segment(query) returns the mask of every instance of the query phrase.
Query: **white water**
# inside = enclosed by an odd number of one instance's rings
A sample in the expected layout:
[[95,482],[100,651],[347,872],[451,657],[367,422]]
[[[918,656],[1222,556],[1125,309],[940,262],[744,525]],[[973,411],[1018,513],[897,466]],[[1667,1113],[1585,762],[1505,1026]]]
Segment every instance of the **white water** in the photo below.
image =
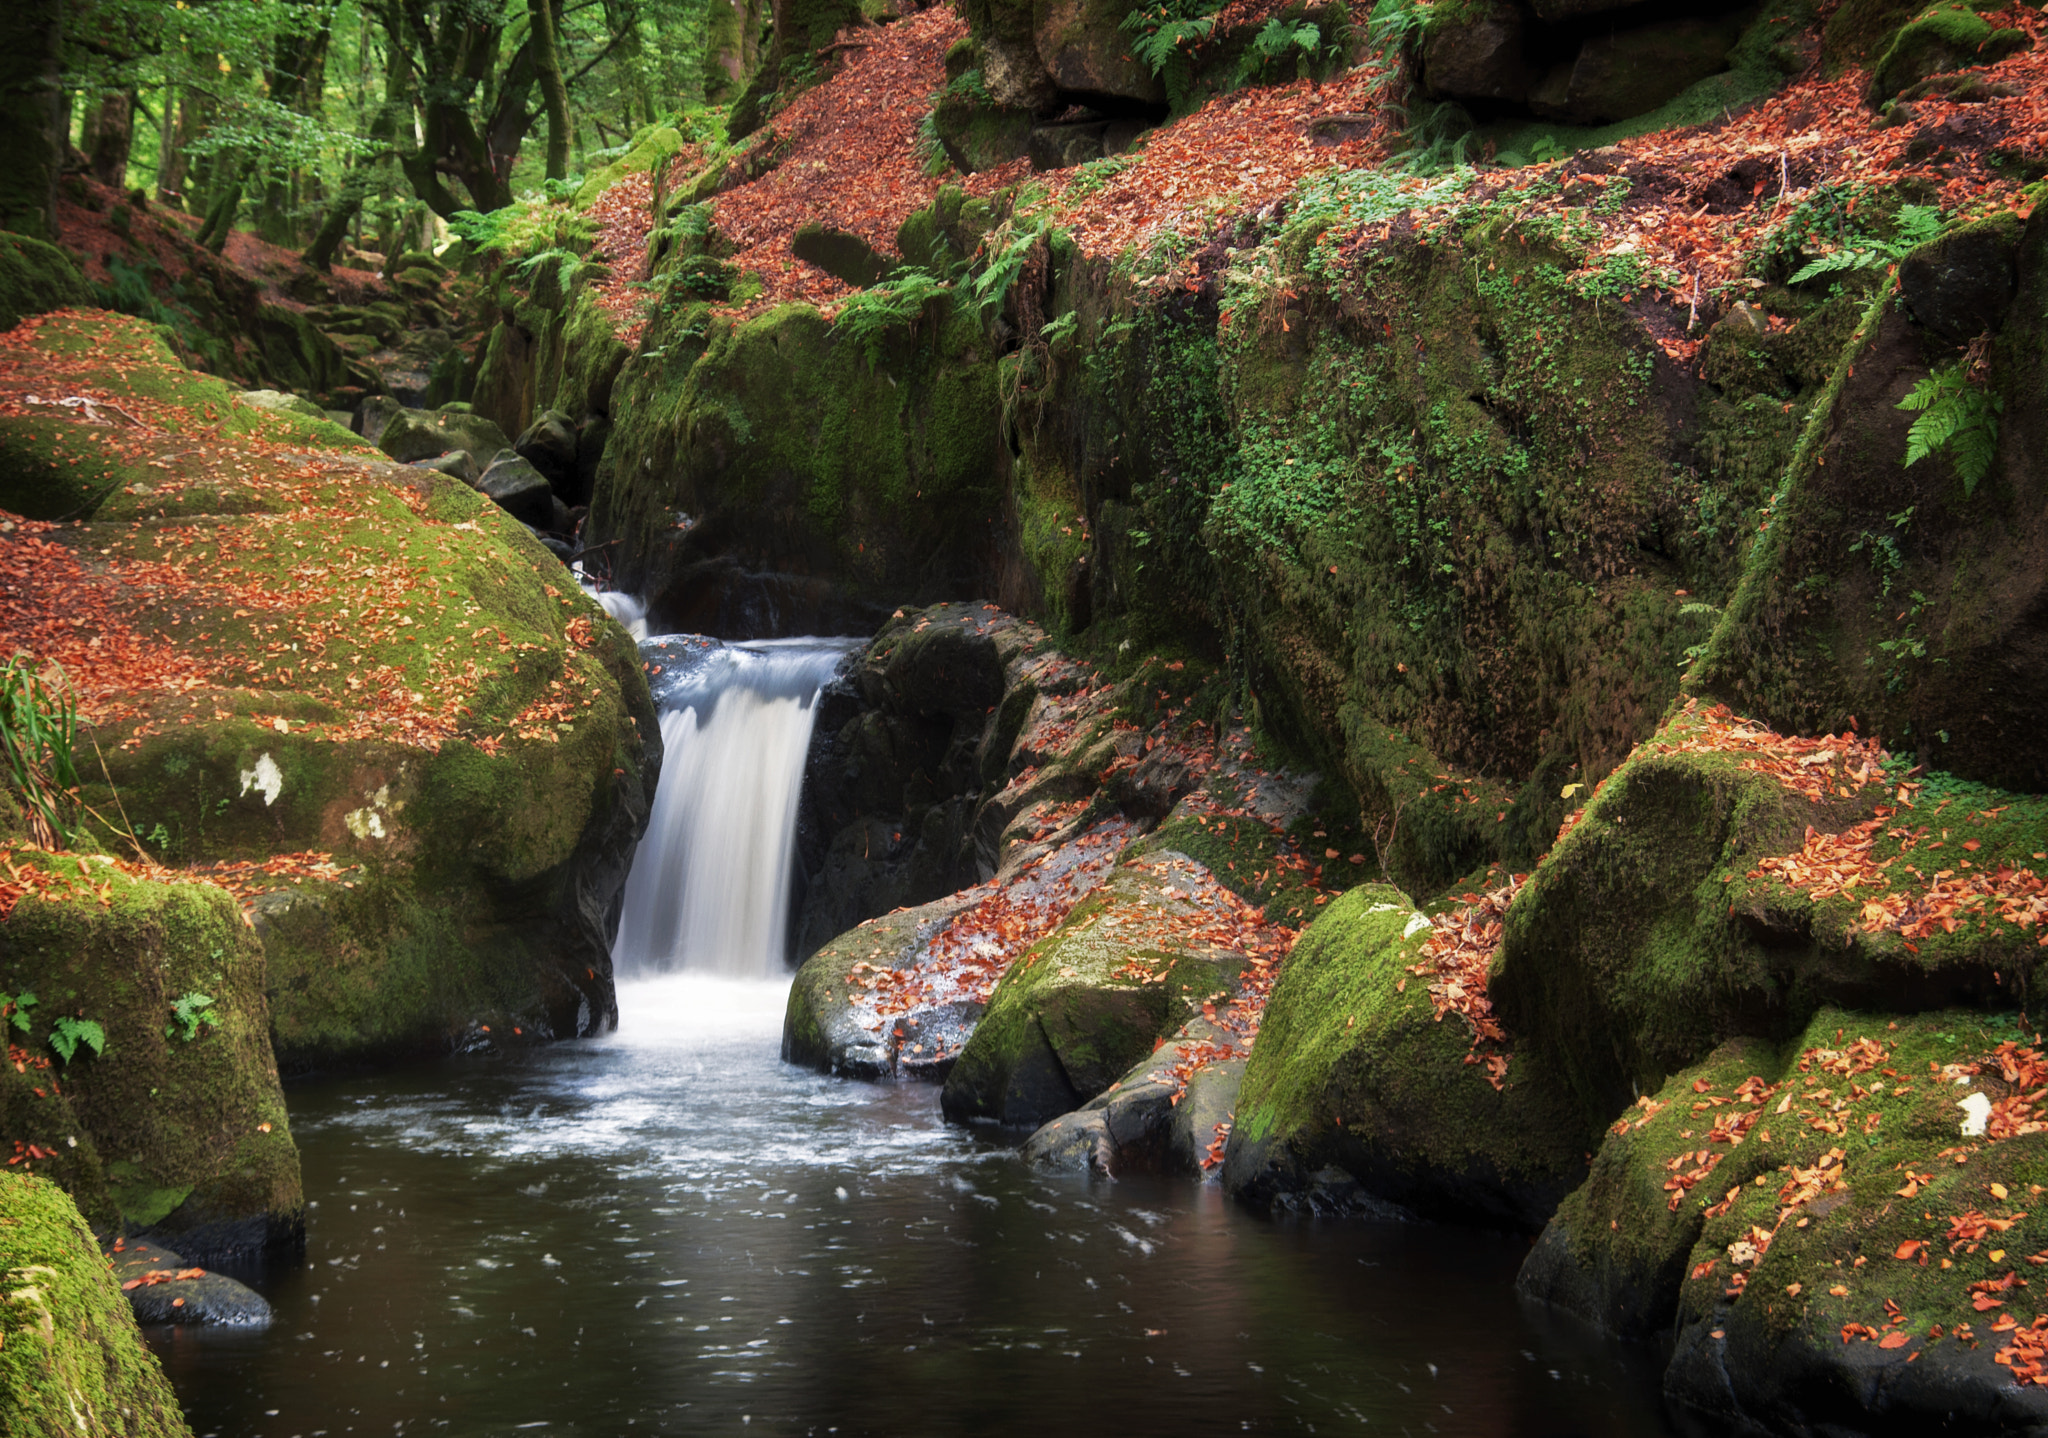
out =
[[675,972],[761,979],[783,973],[797,811],[818,692],[855,640],[794,639],[674,651],[659,640],[650,643],[650,658],[664,656],[669,675],[656,679],[665,755],[649,824],[627,882],[619,931],[613,946],[614,967],[622,977]]

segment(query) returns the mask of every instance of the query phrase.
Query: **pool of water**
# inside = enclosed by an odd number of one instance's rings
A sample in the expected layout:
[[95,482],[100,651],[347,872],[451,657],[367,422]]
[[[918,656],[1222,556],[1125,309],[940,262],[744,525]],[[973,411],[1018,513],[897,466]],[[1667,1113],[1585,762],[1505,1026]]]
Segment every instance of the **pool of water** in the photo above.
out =
[[311,1206],[305,1265],[251,1276],[276,1307],[277,1323],[261,1334],[179,1329],[150,1333],[198,1435],[617,1433],[1180,1435],[1249,1431],[1654,1436],[1674,1432],[1657,1396],[1655,1354],[1601,1342],[1516,1302],[1510,1283],[1527,1241],[1422,1224],[1267,1222],[1242,1213],[1215,1191],[1172,1182],[1089,1183],[1033,1173],[1005,1145],[942,1124],[931,1087],[863,1085],[790,1068],[776,1059],[785,985],[675,977],[621,985],[618,1034],[504,1057],[452,1060],[392,1074],[295,1086],[288,1093]]

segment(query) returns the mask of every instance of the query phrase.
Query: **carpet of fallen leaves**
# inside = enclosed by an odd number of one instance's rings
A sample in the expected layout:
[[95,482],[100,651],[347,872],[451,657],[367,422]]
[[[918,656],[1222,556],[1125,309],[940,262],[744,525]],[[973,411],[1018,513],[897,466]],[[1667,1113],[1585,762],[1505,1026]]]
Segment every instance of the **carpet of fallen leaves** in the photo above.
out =
[[910,214],[930,203],[942,182],[927,174],[917,152],[917,133],[934,93],[945,85],[943,58],[948,47],[966,34],[966,26],[950,8],[941,4],[880,28],[856,28],[841,32],[838,70],[828,81],[802,94],[770,120],[754,144],[782,156],[771,170],[716,197],[714,222],[735,248],[732,263],[763,278],[763,291],[735,313],[749,317],[783,303],[805,300],[829,311],[852,292],[847,285],[793,256],[789,244],[797,229],[814,220],[858,235],[883,255],[895,255],[895,232]]
[[1496,1090],[1503,1089],[1511,1055],[1499,1050],[1508,1039],[1494,1015],[1488,991],[1488,968],[1501,942],[1505,913],[1525,884],[1528,875],[1512,875],[1509,882],[1483,895],[1466,894],[1464,906],[1439,915],[1432,921],[1433,931],[1423,945],[1422,959],[1407,972],[1426,978],[1429,996],[1438,1022],[1448,1013],[1457,1013],[1471,1031],[1471,1049],[1464,1062],[1484,1065],[1487,1078]]

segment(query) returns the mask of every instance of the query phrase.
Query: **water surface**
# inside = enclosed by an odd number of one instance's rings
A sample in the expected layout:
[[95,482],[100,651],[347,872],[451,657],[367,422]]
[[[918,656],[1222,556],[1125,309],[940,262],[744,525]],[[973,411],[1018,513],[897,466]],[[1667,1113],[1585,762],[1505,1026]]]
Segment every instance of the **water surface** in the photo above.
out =
[[795,1070],[776,1058],[785,985],[676,976],[621,984],[619,1033],[499,1058],[453,1059],[394,1074],[297,1086],[287,1092],[312,1207],[306,1265],[257,1277],[278,1311],[266,1334],[174,1329],[151,1334],[199,1435],[622,1433],[1129,1435],[1241,1432],[1643,1436],[1665,1434],[1652,1355],[1601,1343],[1516,1304],[1510,1283],[1527,1241],[1421,1224],[1266,1223],[1189,1184],[1053,1179],[1023,1168],[1011,1149],[941,1123],[931,1087],[866,1085]]

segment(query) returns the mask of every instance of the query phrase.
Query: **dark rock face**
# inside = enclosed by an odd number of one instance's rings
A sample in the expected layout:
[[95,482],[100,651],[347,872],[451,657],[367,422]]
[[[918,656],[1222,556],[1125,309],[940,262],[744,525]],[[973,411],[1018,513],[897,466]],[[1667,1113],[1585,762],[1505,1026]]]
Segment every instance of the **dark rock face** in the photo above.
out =
[[527,429],[514,441],[513,448],[519,457],[529,463],[570,503],[583,502],[575,496],[578,467],[579,439],[568,417],[554,411],[543,411]]
[[1912,253],[1900,265],[1899,281],[1908,309],[1923,326],[1954,345],[1964,345],[1981,334],[1994,333],[2002,326],[2016,291],[2015,247],[2010,234],[1991,226],[1973,226]]
[[791,240],[791,250],[797,257],[856,288],[866,288],[878,283],[892,266],[858,235],[826,225],[811,223],[800,227]]
[[1746,8],[1711,0],[1679,14],[1617,0],[1499,0],[1468,17],[1432,26],[1423,44],[1424,80],[1429,90],[1438,96],[1517,110],[1564,123],[1587,125],[1626,119],[1656,109],[1698,81],[1723,69],[1751,14]]
[[476,482],[478,490],[514,517],[538,529],[552,529],[555,521],[555,498],[548,480],[525,459],[514,457],[493,462]]
[[139,1324],[222,1325],[251,1328],[268,1326],[272,1319],[272,1308],[260,1294],[230,1277],[198,1268],[177,1253],[155,1244],[119,1245],[107,1255],[116,1281],[121,1285]]

